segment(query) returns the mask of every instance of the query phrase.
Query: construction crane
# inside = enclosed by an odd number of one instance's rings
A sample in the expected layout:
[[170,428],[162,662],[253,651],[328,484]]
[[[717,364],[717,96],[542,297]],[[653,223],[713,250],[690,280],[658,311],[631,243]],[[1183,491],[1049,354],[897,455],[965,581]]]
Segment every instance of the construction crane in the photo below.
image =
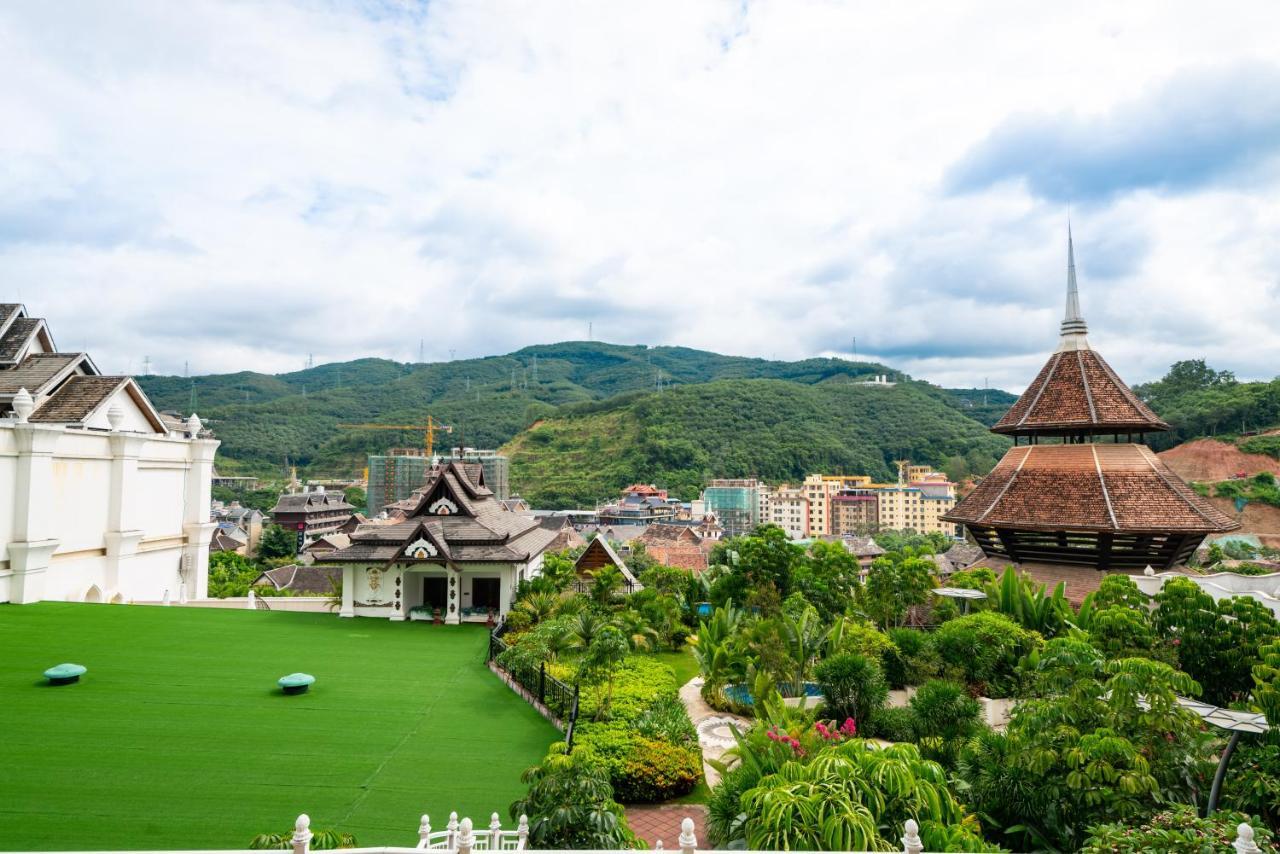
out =
[[436,430],[442,430],[447,433],[452,433],[454,428],[450,425],[446,425],[431,416],[427,416],[426,424],[410,425],[366,424],[338,424],[338,428],[353,429],[392,430],[424,430],[424,448],[428,460],[434,456],[435,434]]

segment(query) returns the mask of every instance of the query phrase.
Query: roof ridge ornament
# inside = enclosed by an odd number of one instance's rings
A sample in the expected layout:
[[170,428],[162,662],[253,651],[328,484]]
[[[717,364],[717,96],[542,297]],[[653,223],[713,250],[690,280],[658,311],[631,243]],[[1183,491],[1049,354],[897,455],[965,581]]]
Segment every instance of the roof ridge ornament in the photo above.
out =
[[1068,222],[1068,255],[1067,292],[1064,318],[1060,326],[1062,341],[1059,350],[1073,350],[1090,349],[1086,337],[1088,329],[1080,311],[1077,278],[1074,256],[1073,240],[1070,222]]

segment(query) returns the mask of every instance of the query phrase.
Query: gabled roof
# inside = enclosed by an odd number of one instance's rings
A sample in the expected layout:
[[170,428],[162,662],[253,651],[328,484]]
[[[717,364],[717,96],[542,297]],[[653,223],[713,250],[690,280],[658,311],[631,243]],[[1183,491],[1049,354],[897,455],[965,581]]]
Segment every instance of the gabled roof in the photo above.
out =
[[605,538],[597,536],[588,543],[586,549],[579,555],[574,564],[575,570],[580,575],[593,573],[603,565],[611,565],[617,568],[626,580],[634,587],[638,585],[638,581],[624,561]]
[[32,341],[40,337],[46,350],[51,351],[55,349],[43,318],[15,318],[6,330],[0,336],[0,367],[17,364],[21,360]]
[[341,568],[300,565],[293,564],[265,571],[254,580],[252,586],[257,587],[269,586],[277,590],[288,590],[298,593],[312,595],[327,595],[341,585]]
[[99,373],[88,356],[82,353],[43,353],[29,355],[22,363],[8,370],[0,370],[0,395],[12,396],[24,387],[33,397],[46,392],[79,369],[90,376]]
[[1134,444],[1042,444],[1012,447],[989,475],[948,513],[941,517],[944,521],[989,527],[1026,530],[1154,533],[1207,533],[1229,531],[1240,525],[1197,494],[1181,480],[1146,446]]
[[25,306],[19,303],[0,303],[0,337],[6,332],[12,323],[21,318],[26,318],[26,313]]
[[132,378],[119,376],[111,377],[76,375],[70,377],[34,411],[30,418],[32,422],[49,423],[84,424],[122,387],[126,390],[135,404],[157,433],[168,433],[166,424]]
[[281,513],[316,513],[337,510],[355,510],[354,506],[349,504],[341,497],[333,493],[310,492],[295,494],[281,495],[270,513],[274,514]]

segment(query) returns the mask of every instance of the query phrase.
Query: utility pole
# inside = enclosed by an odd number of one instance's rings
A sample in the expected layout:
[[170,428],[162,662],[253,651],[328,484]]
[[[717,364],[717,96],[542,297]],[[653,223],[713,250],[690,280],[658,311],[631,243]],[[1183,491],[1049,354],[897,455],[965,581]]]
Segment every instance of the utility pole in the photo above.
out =
[[189,378],[189,361],[184,360],[184,375],[183,373],[184,378]]
[[418,363],[425,363],[424,352],[424,339],[420,338],[418,358]]
[[594,340],[593,333],[593,322],[589,321],[588,340],[593,341]]
[[456,349],[450,348],[449,351],[450,357],[450,361],[453,361],[455,358]]

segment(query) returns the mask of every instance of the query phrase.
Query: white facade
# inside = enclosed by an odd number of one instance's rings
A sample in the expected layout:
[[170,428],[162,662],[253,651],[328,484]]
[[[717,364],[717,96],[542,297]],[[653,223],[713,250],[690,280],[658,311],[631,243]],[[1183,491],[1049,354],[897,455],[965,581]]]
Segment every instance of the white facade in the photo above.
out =
[[21,304],[0,304],[0,427],[0,602],[23,604],[44,600],[104,602],[157,601],[206,597],[208,545],[216,525],[209,520],[212,464],[218,441],[199,438],[201,424],[194,414],[187,423],[166,423],[130,377],[102,377],[85,354],[59,354],[42,320],[29,318]]
[[[428,600],[427,579],[443,579],[446,598],[441,609],[441,620],[448,624],[487,621],[490,609],[476,605],[475,581],[496,580],[500,599],[494,615],[505,617],[512,605],[518,583],[540,576],[543,555],[539,554],[527,563],[500,563],[469,565],[458,571],[439,564],[402,564],[385,568],[374,566],[343,566],[342,604],[338,614],[343,617],[380,617],[394,621],[429,618],[433,603]],[[416,608],[425,608],[426,612],[410,613]],[[451,603],[457,606],[454,610],[447,607]]]
[[208,544],[216,525],[209,521],[210,474],[217,441],[151,434],[25,423],[0,419],[0,602],[28,603],[42,600],[120,602],[206,597],[207,591]]

